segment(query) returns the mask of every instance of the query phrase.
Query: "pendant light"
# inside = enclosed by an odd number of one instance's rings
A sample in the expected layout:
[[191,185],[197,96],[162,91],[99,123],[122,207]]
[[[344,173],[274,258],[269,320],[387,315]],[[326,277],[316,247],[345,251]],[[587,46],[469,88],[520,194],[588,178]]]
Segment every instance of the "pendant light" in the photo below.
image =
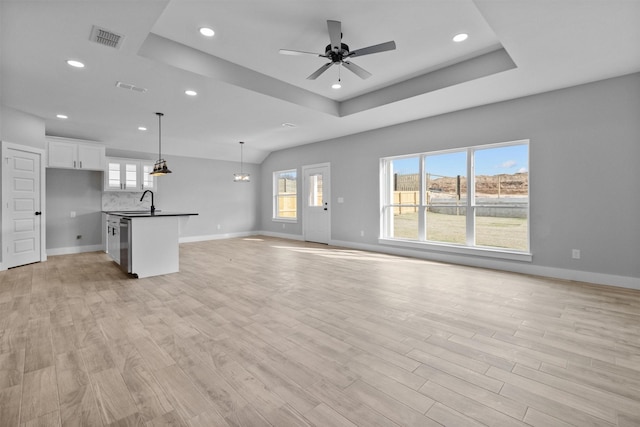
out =
[[240,173],[235,173],[234,176],[234,182],[250,182],[250,174],[248,173],[244,173],[243,170],[243,148],[244,142],[240,140],[239,145],[240,143],[241,155],[241,168]]
[[155,162],[153,170],[149,175],[156,176],[162,176],[172,172],[168,168],[166,162],[162,157],[161,150],[161,117],[165,114],[158,112],[154,113],[158,116],[159,126],[159,153],[158,160]]

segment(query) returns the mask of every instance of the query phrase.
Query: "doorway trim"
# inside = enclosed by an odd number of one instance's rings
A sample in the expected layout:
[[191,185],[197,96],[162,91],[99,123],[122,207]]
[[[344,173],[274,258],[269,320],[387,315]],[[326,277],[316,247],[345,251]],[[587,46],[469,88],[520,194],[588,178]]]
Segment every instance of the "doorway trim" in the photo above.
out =
[[38,155],[40,156],[40,211],[42,211],[40,229],[40,262],[47,261],[46,244],[46,177],[45,160],[46,162],[45,150],[29,146],[22,145],[5,141],[1,141],[1,152],[2,172],[1,176],[2,188],[1,206],[2,219],[1,223],[2,229],[2,234],[0,237],[0,247],[2,251],[2,255],[0,263],[0,271],[8,269],[6,261],[7,257],[6,238],[10,225],[8,219],[8,212],[7,208],[9,201],[9,195],[8,168],[6,167],[9,156],[8,149],[22,151]]

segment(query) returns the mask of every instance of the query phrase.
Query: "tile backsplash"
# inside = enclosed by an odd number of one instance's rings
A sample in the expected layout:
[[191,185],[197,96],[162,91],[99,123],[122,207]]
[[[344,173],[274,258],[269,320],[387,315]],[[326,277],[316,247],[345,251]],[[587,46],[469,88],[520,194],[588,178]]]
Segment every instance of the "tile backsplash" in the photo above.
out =
[[151,203],[151,198],[148,194],[141,203],[140,198],[142,196],[142,192],[102,192],[102,210],[105,211],[128,210],[145,210],[150,209]]

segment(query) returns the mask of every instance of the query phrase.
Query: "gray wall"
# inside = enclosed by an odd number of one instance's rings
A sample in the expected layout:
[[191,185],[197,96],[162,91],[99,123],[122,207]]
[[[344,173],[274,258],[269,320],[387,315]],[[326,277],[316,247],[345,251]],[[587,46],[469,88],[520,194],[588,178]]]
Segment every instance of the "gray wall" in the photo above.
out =
[[[330,162],[332,186],[331,239],[336,241],[386,250],[378,244],[379,224],[379,161],[381,157],[526,139],[530,139],[531,248],[534,266],[583,271],[636,278],[640,277],[640,223],[637,219],[640,207],[637,185],[640,180],[640,73],[627,76],[448,114],[337,139],[274,152],[262,163],[261,229],[269,233],[288,233],[295,237],[302,235],[302,220],[283,229],[281,223],[271,221],[271,177],[273,171],[300,167],[306,164]],[[581,260],[571,259],[571,248],[582,249]],[[466,256],[468,263],[478,265],[477,258]],[[336,204],[337,197],[344,197],[344,204]],[[360,238],[360,230],[364,230],[365,236]]]
[[0,106],[0,140],[9,142],[43,149],[45,148],[45,123],[43,119],[25,113],[5,106]]
[[[95,171],[69,170],[46,168],[46,233],[47,249],[68,248],[81,246],[102,245],[102,225],[101,202],[103,173]],[[77,215],[73,218],[69,215],[72,211]],[[77,239],[78,234],[81,238]]]
[[198,213],[198,216],[192,216],[181,220],[180,237],[184,239],[228,234],[254,232],[258,230],[259,188],[260,166],[252,164],[244,164],[243,170],[251,174],[252,181],[247,183],[233,183],[233,174],[240,171],[240,164],[236,162],[168,156],[165,158],[173,174],[157,178],[158,186],[155,205],[157,209],[169,211],[185,211]]

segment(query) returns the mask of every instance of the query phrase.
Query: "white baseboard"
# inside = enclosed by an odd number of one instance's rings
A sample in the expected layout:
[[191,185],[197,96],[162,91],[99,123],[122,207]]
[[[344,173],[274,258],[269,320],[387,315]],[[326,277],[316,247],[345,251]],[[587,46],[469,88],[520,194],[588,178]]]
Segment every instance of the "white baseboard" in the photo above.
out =
[[294,234],[281,233],[268,231],[261,231],[256,234],[272,237],[302,241],[305,239],[302,235]]
[[575,281],[640,290],[640,278],[614,275],[575,270],[533,265],[529,263],[519,263],[486,258],[482,259],[446,253],[427,252],[409,249],[377,245],[356,243],[347,241],[331,240],[331,245],[374,252],[385,253],[447,263],[465,265],[475,267],[493,269],[565,280]]
[[261,233],[257,231],[249,231],[245,232],[228,233],[209,235],[191,236],[179,237],[179,243],[187,243],[205,241],[226,239],[253,236]]
[[62,248],[52,248],[46,250],[47,256],[51,256],[73,254],[80,253],[101,251],[105,251],[105,246],[101,244],[99,245],[92,245],[78,246]]

